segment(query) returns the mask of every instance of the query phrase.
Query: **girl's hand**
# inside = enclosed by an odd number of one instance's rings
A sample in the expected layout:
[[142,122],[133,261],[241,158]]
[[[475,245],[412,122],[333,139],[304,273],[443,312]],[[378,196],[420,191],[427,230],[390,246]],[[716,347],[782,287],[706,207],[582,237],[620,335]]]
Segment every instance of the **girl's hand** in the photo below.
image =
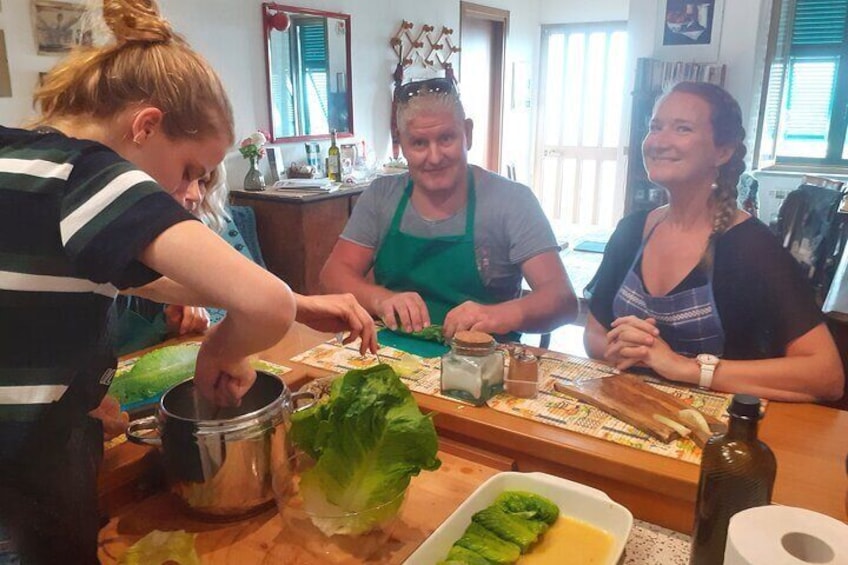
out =
[[210,325],[210,319],[208,313],[205,308],[199,307],[176,305],[171,304],[164,307],[164,314],[168,333],[177,336],[181,336],[187,334],[197,333],[201,334],[206,332]]

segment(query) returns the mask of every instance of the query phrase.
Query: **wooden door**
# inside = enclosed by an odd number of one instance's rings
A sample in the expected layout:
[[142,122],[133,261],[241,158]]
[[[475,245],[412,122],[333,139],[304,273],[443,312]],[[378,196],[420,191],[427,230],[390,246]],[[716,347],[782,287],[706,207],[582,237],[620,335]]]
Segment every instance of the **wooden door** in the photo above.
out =
[[460,88],[466,115],[474,121],[473,142],[468,156],[470,162],[496,172],[500,172],[501,154],[505,47],[510,12],[466,2],[461,2],[461,17]]

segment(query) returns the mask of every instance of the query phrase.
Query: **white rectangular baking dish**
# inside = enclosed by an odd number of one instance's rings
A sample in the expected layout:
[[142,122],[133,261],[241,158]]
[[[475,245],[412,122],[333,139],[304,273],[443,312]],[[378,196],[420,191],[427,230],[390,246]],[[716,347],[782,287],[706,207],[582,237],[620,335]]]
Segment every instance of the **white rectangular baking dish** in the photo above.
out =
[[439,528],[405,561],[405,565],[432,565],[445,558],[451,546],[464,532],[471,521],[472,515],[493,503],[496,497],[505,490],[522,490],[532,492],[546,497],[558,505],[562,515],[569,516],[595,526],[608,532],[613,536],[613,546],[606,565],[615,565],[621,557],[632,527],[633,517],[628,509],[612,500],[602,491],[576,482],[542,473],[502,472],[490,478],[484,483],[443,522]]

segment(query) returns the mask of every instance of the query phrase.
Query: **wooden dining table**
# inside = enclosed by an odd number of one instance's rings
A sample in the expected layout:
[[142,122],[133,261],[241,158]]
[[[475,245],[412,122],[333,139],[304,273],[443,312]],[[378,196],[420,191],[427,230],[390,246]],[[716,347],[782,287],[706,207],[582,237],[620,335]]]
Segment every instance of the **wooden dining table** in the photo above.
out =
[[[421,409],[432,413],[440,438],[452,440],[450,450],[483,462],[504,457],[514,462],[515,470],[547,472],[601,489],[618,502],[628,507],[637,518],[685,533],[691,532],[699,472],[698,465],[654,454],[483,407],[474,407],[429,395],[414,393]],[[773,499],[776,503],[807,508],[848,522],[848,412],[809,403],[787,403],[774,401],[769,403],[760,430],[760,437],[775,452],[778,468]],[[264,353],[261,357],[293,368],[287,379],[295,386],[310,379],[328,375],[327,371],[291,362],[291,356],[309,349],[332,337],[298,325],[278,344]]]
[[[410,522],[418,532],[394,552],[390,562],[401,562],[475,487],[497,470],[540,471],[570,479],[604,490],[611,498],[627,507],[637,519],[685,533],[691,531],[699,470],[698,465],[661,456],[484,407],[475,407],[424,394],[413,393],[422,410],[432,413],[440,439],[440,449],[451,475],[432,474],[430,478],[451,485],[452,496],[429,492],[432,480],[419,478],[414,481],[439,510],[427,509],[425,517],[416,517]],[[848,412],[813,404],[770,402],[761,425],[761,437],[775,453],[778,467],[773,502],[807,508],[848,522]],[[120,538],[121,528],[129,528],[126,518],[143,512],[127,510],[139,504],[149,504],[150,494],[161,505],[173,504],[162,491],[161,467],[152,463],[158,456],[155,451],[128,443],[106,452],[101,479],[101,506],[113,518],[100,537],[118,537],[125,546],[139,536]],[[330,339],[330,335],[296,324],[284,339],[259,357],[292,368],[283,378],[293,390],[314,379],[328,375],[327,371],[291,361],[292,357]],[[271,530],[252,538],[258,551],[267,550]],[[414,505],[404,509],[418,515]],[[201,543],[214,545],[212,536]]]
[[184,513],[177,496],[161,491],[121,508],[99,533],[99,558],[102,564],[116,563],[129,547],[154,530],[165,532],[182,531],[195,535],[195,549],[204,564],[215,565],[274,563],[288,563],[324,565],[336,563],[356,563],[364,561],[387,564],[401,564],[480,484],[504,468],[493,467],[442,451],[438,454],[442,464],[437,471],[425,472],[413,478],[398,518],[381,539],[374,535],[361,538],[325,537],[308,525],[287,523],[283,514],[274,507],[256,516],[229,522],[210,522],[191,518]]

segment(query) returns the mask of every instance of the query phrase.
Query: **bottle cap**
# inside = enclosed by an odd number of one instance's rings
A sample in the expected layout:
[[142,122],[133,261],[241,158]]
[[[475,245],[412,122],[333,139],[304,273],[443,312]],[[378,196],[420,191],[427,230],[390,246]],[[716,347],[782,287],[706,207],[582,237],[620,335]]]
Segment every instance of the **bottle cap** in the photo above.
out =
[[743,394],[735,394],[728,410],[729,415],[749,419],[761,419],[760,403],[760,399],[754,396]]

